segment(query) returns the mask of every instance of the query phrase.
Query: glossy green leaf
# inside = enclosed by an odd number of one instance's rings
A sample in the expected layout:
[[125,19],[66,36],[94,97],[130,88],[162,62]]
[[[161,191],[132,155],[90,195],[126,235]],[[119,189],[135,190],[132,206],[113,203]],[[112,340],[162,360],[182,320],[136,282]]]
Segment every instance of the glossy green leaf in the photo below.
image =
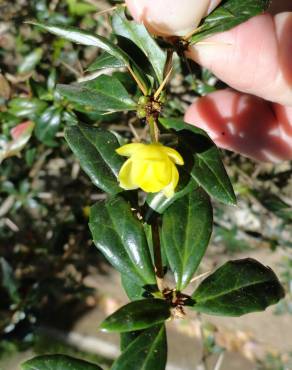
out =
[[103,53],[103,54],[97,57],[95,61],[91,64],[90,65],[87,70],[91,72],[94,71],[102,69],[113,68],[119,68],[126,67],[126,64],[122,61],[111,55],[107,53]]
[[43,53],[43,52],[42,48],[37,48],[27,55],[25,57],[21,63],[18,68],[18,73],[27,73],[31,71],[33,71],[36,66],[40,61],[42,57]]
[[149,330],[150,329],[145,329],[145,330],[141,330],[135,331],[130,332],[120,333],[120,347],[122,352],[139,336],[146,330]]
[[142,299],[144,300],[135,301],[128,304],[124,306],[108,317],[104,320],[100,326],[100,330],[101,329],[108,332],[128,332],[145,329],[156,325],[165,322],[171,316],[170,308],[169,304],[165,301],[161,299]]
[[232,185],[222,162],[219,150],[206,133],[202,130],[192,125],[186,123],[179,119],[161,118],[160,121],[165,128],[172,129],[176,131],[180,140],[180,144],[178,150],[184,157],[186,163],[184,167],[196,181],[212,197],[226,204],[230,204],[234,205],[236,203],[236,199]]
[[163,216],[162,231],[161,229],[163,247],[171,268],[174,273],[176,282],[176,286],[178,290],[182,290],[188,285],[199,265],[206,251],[211,235],[213,222],[212,213],[212,207],[208,196],[200,187],[175,202],[167,209]]
[[124,275],[121,276],[122,284],[122,285],[128,297],[131,301],[139,300],[143,298],[143,294],[145,293],[145,289],[139,284],[136,283],[132,278],[127,275],[122,274]]
[[61,120],[62,116],[62,109],[51,106],[42,113],[36,120],[36,124],[35,133],[37,138],[41,141],[47,145],[55,145],[54,139],[56,135],[60,128]]
[[17,117],[26,117],[33,118],[43,112],[46,107],[47,107],[47,103],[36,98],[15,98],[9,101],[9,112]]
[[197,42],[216,33],[226,31],[236,26],[252,17],[262,13],[269,7],[270,1],[268,0],[226,0],[208,16],[206,17],[196,33],[191,37],[190,41],[192,44]]
[[126,90],[120,82],[120,81],[112,76],[102,75],[95,79],[81,83],[76,83],[69,85],[57,85],[57,89],[61,95],[67,98],[71,102],[89,107],[100,112],[114,112],[130,110],[134,110],[136,107],[136,103],[131,98]]
[[152,66],[158,79],[159,83],[162,83],[164,76],[164,70],[167,57],[165,52],[159,47],[155,41],[150,35],[144,25],[137,23],[133,21],[129,21],[126,17],[124,7],[120,7],[113,15],[112,22],[113,29],[116,34],[124,37],[129,39],[137,45],[143,52],[148,59]]
[[118,186],[116,175],[123,162],[120,156],[114,151],[120,146],[114,134],[108,131],[98,128],[81,124],[80,125],[68,127],[65,131],[65,137],[71,149],[79,160],[82,168],[87,174],[95,185],[104,191],[111,194],[117,194],[123,190]]
[[21,370],[102,370],[102,368],[94,364],[81,360],[64,355],[57,354],[55,355],[47,355],[39,356],[27,361],[21,365]]
[[167,358],[167,343],[165,325],[162,326],[156,326],[147,330],[141,334],[127,346],[121,355],[114,363],[111,370],[165,370]]
[[131,206],[122,197],[118,196],[106,201],[98,202],[91,208],[89,225],[93,238],[94,242],[97,247],[105,256],[112,265],[119,271],[133,280],[138,286],[152,285],[156,283],[154,271],[149,251],[145,234],[142,226],[131,210]]
[[154,193],[149,193],[146,200],[150,208],[158,213],[163,214],[168,207],[187,194],[198,187],[198,186],[195,180],[183,171],[180,171],[180,178],[179,183],[176,189],[173,197],[165,197],[164,192]]
[[230,316],[240,316],[251,312],[262,311],[271,305],[277,303],[280,299],[284,297],[284,290],[273,271],[269,268],[252,259],[248,258],[246,259],[230,261],[226,263],[203,281],[195,292],[192,297],[195,300],[194,309],[208,314]]
[[122,61],[128,68],[132,70],[137,79],[144,88],[147,93],[149,93],[151,86],[149,81],[147,77],[144,73],[131,58],[131,57],[120,48],[104,37],[98,35],[92,34],[82,30],[76,28],[60,26],[61,25],[52,25],[36,23],[30,23],[37,26],[51,33],[68,40],[76,43],[88,46],[94,46],[99,48],[111,55]]

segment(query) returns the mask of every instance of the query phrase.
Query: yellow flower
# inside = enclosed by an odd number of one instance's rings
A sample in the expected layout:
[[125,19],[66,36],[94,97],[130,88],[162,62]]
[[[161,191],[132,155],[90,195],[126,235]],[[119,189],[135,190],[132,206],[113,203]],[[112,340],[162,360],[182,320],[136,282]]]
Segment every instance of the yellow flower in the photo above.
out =
[[120,170],[118,178],[120,185],[123,189],[130,190],[140,188],[146,192],[154,193],[157,192],[162,191],[166,197],[172,197],[179,180],[179,174],[175,164],[180,165],[185,164],[181,155],[175,150],[159,143],[151,144],[133,143],[122,146],[116,150],[119,155],[129,157]]

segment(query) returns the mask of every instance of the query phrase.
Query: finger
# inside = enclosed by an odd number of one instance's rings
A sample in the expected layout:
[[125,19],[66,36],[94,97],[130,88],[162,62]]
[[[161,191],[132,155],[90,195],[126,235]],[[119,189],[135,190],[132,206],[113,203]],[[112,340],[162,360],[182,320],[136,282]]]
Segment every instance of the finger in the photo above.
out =
[[185,115],[185,122],[193,124],[207,131],[210,136],[218,146],[227,149],[240,153],[251,158],[263,161],[275,162],[292,159],[292,108],[285,107],[277,104],[273,104],[251,95],[243,94],[228,89],[215,92],[197,100],[190,106]]
[[125,0],[127,6],[131,14],[137,22],[143,23],[151,33],[162,36],[184,36],[194,30],[198,25],[203,17],[209,14],[222,0],[196,0],[194,5],[194,0],[146,0]]
[[208,68],[220,79],[235,89],[258,96],[270,101],[286,105],[292,106],[292,13],[281,13],[274,17],[268,14],[259,15],[236,27],[226,32],[215,35],[191,47],[188,56],[202,65]]

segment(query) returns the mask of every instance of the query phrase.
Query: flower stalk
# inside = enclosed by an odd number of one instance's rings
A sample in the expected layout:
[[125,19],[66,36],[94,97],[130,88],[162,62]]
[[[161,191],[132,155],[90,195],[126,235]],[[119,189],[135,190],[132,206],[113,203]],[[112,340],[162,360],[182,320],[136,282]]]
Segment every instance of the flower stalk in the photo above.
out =
[[157,284],[159,291],[163,292],[164,288],[163,278],[164,276],[163,265],[162,260],[161,247],[159,229],[159,225],[157,217],[155,217],[151,223],[152,239],[153,245],[154,261]]

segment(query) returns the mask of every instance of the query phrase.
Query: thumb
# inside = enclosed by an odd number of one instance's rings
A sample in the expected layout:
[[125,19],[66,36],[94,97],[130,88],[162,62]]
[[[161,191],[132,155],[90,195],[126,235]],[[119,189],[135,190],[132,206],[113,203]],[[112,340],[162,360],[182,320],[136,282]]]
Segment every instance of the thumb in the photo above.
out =
[[225,82],[230,86],[240,91],[256,95],[270,101],[290,106],[292,106],[292,28],[292,13],[287,12],[278,14],[274,17],[268,14],[259,15],[236,27],[228,31],[217,34],[191,47],[187,55],[189,57],[210,70],[221,80]]

